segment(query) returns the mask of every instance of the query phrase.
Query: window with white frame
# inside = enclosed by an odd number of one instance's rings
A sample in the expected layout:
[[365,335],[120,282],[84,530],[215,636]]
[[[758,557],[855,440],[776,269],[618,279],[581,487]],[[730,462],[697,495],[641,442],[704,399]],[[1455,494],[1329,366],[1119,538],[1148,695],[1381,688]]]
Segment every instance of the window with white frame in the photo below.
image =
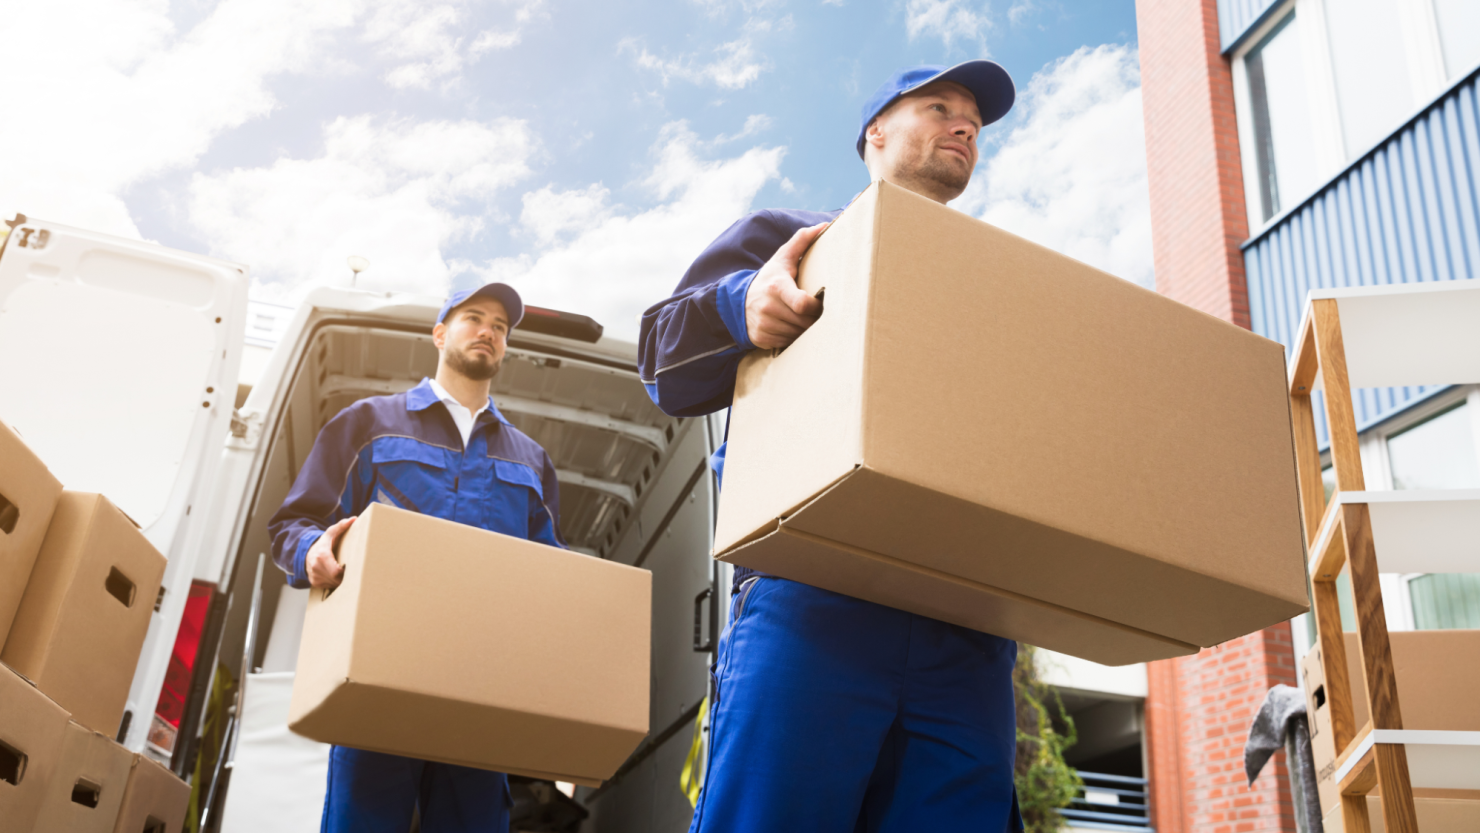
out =
[[1282,196],[1304,195],[1316,184],[1317,170],[1309,117],[1302,46],[1295,25],[1296,15],[1292,10],[1250,50],[1245,59],[1254,142],[1254,153],[1258,170],[1257,182],[1262,211],[1261,220],[1267,220],[1282,209]]
[[1480,64],[1480,0],[1285,0],[1233,54],[1234,87],[1250,227],[1256,229],[1298,204],[1347,165],[1392,134],[1420,107]]

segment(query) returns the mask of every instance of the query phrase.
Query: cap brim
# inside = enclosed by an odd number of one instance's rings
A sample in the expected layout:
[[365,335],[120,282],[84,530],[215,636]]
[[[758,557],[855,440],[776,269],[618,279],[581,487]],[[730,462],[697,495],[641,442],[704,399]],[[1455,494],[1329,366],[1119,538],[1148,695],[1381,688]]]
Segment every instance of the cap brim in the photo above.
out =
[[974,95],[983,127],[999,120],[1009,112],[1015,101],[1015,85],[1007,71],[996,62],[985,60],[973,60],[956,65],[928,79],[901,93],[903,95],[935,82],[948,81],[960,84]]
[[497,283],[490,283],[478,288],[457,304],[448,309],[446,315],[450,315],[456,309],[474,298],[485,297],[498,301],[504,308],[509,318],[509,325],[510,329],[517,327],[522,320],[524,312],[524,306],[522,300],[516,290],[507,284]]

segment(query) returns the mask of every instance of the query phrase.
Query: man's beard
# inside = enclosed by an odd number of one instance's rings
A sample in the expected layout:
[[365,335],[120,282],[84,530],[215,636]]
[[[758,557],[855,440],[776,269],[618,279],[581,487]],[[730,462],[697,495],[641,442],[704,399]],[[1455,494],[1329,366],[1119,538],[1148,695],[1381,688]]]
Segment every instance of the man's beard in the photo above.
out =
[[922,163],[916,170],[915,174],[919,179],[933,182],[954,190],[958,193],[963,192],[969,183],[972,173],[971,167],[967,166],[963,172],[947,161],[934,154],[928,154]]
[[501,368],[503,358],[494,359],[490,357],[469,355],[465,350],[456,349],[447,351],[447,362],[451,368],[467,378],[477,381],[485,381],[493,379]]

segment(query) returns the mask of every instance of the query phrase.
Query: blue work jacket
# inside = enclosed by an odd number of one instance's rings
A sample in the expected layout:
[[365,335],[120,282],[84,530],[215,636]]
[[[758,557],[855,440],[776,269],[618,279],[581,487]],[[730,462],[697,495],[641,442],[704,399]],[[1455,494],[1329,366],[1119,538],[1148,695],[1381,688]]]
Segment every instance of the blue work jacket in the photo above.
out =
[[380,503],[558,547],[565,547],[558,528],[558,483],[555,467],[542,447],[507,421],[490,400],[488,409],[478,415],[467,448],[451,415],[425,379],[406,393],[364,398],[343,409],[320,432],[283,505],[269,522],[273,557],[294,588],[310,587],[305,562],[307,551],[329,525],[364,511],[372,503]]
[[[737,368],[745,353],[755,348],[748,337],[745,318],[745,297],[757,272],[798,230],[835,219],[843,210],[826,212],[786,209],[756,211],[736,222],[707,247],[685,273],[673,296],[649,308],[642,317],[639,340],[639,374],[651,398],[666,414],[683,417],[700,416],[728,408],[732,404]],[[726,445],[722,445],[711,457],[710,466],[722,479]],[[755,571],[737,566],[734,579],[735,587]]]

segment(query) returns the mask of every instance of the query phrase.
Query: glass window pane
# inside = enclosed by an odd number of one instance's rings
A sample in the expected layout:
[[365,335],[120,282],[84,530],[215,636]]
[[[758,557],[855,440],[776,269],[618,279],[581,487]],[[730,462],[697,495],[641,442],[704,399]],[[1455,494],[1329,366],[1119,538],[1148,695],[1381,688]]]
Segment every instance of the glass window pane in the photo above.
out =
[[1335,490],[1336,486],[1334,470],[1334,466],[1327,466],[1322,469],[1321,474],[1324,491],[1324,503],[1328,504]]
[[1415,105],[1406,54],[1403,46],[1398,4],[1390,0],[1341,0],[1324,4],[1346,149],[1349,157],[1363,152],[1392,132]]
[[1480,64],[1480,3],[1475,0],[1433,0],[1448,77],[1452,80]]
[[1414,578],[1409,584],[1416,629],[1480,629],[1480,575],[1468,574],[1431,574]]
[[1296,16],[1292,11],[1245,57],[1255,139],[1254,160],[1257,165],[1262,214],[1261,220],[1267,220],[1304,197],[1317,185],[1315,152],[1309,121],[1304,64],[1296,26]]
[[1388,455],[1395,489],[1449,489],[1480,488],[1480,462],[1477,457],[1469,409],[1466,405],[1460,405],[1387,439]]

